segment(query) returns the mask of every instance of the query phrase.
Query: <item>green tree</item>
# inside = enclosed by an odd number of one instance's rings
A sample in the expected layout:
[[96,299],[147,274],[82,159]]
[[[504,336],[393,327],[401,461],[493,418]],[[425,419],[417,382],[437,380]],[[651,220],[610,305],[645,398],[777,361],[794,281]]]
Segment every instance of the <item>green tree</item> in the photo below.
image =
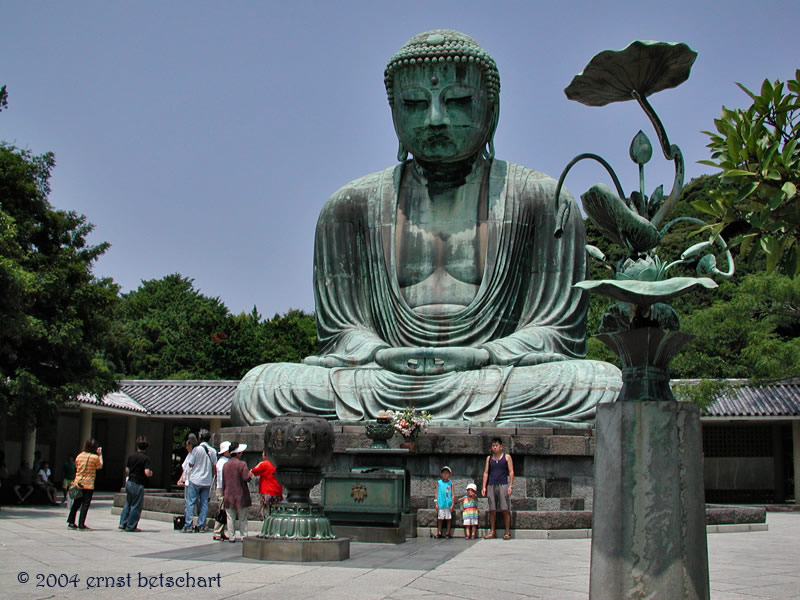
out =
[[251,368],[260,363],[263,352],[265,327],[262,318],[255,306],[250,313],[241,313],[237,315],[228,315],[223,335],[217,335],[212,338],[215,342],[214,351],[214,360],[219,366],[218,370],[221,377],[228,379],[239,379]]
[[292,309],[282,316],[277,314],[270,320],[264,320],[255,307],[251,312],[232,315],[220,299],[207,297],[194,287],[193,280],[177,273],[160,279],[144,281],[138,289],[123,295],[118,312],[120,341],[113,351],[124,377],[154,379],[240,379],[251,367],[268,362],[297,362],[316,351],[317,343],[314,316]]
[[707,199],[698,199],[693,203],[697,209],[714,217],[713,232],[725,234],[734,246],[739,246],[742,258],[763,251],[766,255],[766,269],[771,273],[777,266],[789,277],[800,275],[800,205],[797,195],[800,184],[800,148],[797,141],[800,136],[800,70],[796,70],[795,79],[785,82],[764,80],[759,95],[736,83],[753,101],[749,108],[731,110],[723,106],[721,118],[714,120],[717,133],[707,132],[712,159],[699,162],[721,169],[720,183]]
[[299,362],[307,356],[318,353],[318,342],[316,332],[316,325],[314,315],[306,313],[300,310],[291,309],[283,315],[275,314],[270,321],[265,322],[264,349],[260,362]]
[[713,294],[714,300],[710,305],[682,315],[682,330],[698,337],[672,361],[671,374],[676,378],[749,378],[755,381],[773,380],[796,376],[800,373],[800,279],[762,272],[746,275],[738,282],[723,282]]
[[216,346],[228,338],[227,328],[229,311],[218,298],[209,298],[194,288],[193,280],[178,274],[170,274],[161,279],[144,281],[137,290],[122,295],[122,301],[118,314],[127,342],[123,348],[122,364],[125,375],[129,377],[155,379],[216,379],[225,376],[216,358],[220,354]]
[[[107,342],[118,288],[110,279],[96,279],[92,272],[94,262],[109,247],[105,243],[93,246],[86,242],[92,227],[85,217],[72,212],[55,209],[48,201],[50,176],[55,163],[52,152],[37,156],[28,151],[0,143],[0,302],[0,410],[33,422],[49,417],[56,408],[74,399],[82,392],[101,394],[114,389],[113,371],[102,355]],[[0,94],[0,107],[5,106],[5,87]]]

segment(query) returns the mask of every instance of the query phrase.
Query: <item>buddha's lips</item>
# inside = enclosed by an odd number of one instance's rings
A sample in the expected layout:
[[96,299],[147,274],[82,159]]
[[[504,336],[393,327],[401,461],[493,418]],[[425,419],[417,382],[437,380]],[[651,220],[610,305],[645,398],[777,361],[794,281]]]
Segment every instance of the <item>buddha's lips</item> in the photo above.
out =
[[426,138],[426,143],[442,143],[451,142],[450,137],[444,134],[435,134]]

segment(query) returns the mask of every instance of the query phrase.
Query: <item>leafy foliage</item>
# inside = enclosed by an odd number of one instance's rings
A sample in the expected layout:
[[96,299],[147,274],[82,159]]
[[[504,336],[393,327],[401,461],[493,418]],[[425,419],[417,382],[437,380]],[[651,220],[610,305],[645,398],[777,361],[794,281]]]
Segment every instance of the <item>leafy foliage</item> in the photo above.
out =
[[699,162],[721,169],[720,183],[708,199],[699,199],[694,202],[695,208],[714,217],[717,221],[710,227],[714,233],[722,233],[731,239],[732,245],[739,246],[741,256],[751,256],[760,250],[766,254],[766,270],[771,273],[777,266],[789,277],[800,275],[800,203],[797,196],[800,185],[800,148],[797,141],[800,136],[800,68],[793,79],[786,82],[764,80],[759,95],[736,83],[754,101],[749,108],[731,110],[723,106],[721,118],[715,119],[716,133],[707,132],[712,159]]
[[316,324],[313,316],[298,310],[290,309],[286,314],[282,315],[275,314],[271,320],[264,323],[264,353],[261,357],[261,362],[300,362],[304,357],[318,353],[318,343],[316,335]]
[[750,378],[756,381],[779,379],[795,376],[800,372],[800,278],[791,279],[777,274],[753,273],[744,277],[739,283],[723,282],[710,305],[682,315],[682,330],[698,336],[687,348],[673,360],[671,367],[672,376],[678,378]]
[[[0,410],[35,421],[49,417],[55,409],[85,392],[102,394],[115,388],[113,372],[102,351],[109,339],[113,309],[117,299],[117,286],[109,279],[96,279],[92,273],[93,262],[109,247],[106,243],[90,246],[86,239],[92,228],[84,216],[53,208],[48,200],[50,175],[55,163],[52,152],[37,156],[28,151],[0,143],[0,320]],[[5,106],[5,87],[0,95],[0,105]]]
[[118,314],[123,344],[115,350],[124,377],[154,379],[239,379],[251,368],[264,362],[298,362],[318,349],[314,316],[292,309],[282,316],[276,314],[271,320],[264,320],[255,308],[249,313],[233,315],[219,299],[207,297],[194,287],[193,280],[178,274],[171,274],[161,279],[144,281],[138,289],[124,295]]
[[701,410],[713,404],[715,400],[724,394],[732,387],[730,383],[725,381],[709,379],[704,379],[672,386],[672,391],[676,399],[683,402],[692,402],[699,405]]
[[226,335],[225,329],[228,312],[219,299],[206,297],[194,289],[193,281],[178,274],[171,274],[159,280],[144,281],[138,289],[122,296],[123,300],[119,313],[129,344],[124,361],[126,373],[130,376],[157,379],[179,378],[184,379],[210,379],[219,378],[214,359],[216,353],[214,336]]

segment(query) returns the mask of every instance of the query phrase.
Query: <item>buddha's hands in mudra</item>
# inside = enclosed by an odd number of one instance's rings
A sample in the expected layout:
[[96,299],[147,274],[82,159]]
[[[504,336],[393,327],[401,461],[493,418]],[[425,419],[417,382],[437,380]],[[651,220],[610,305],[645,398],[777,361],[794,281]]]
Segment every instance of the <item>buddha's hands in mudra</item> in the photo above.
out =
[[465,347],[455,347],[435,348],[431,347],[411,348],[387,348],[379,350],[375,356],[375,362],[383,368],[400,374],[417,375],[437,375],[457,371],[462,371],[478,369],[488,365],[490,361],[490,355],[488,351],[481,348]]

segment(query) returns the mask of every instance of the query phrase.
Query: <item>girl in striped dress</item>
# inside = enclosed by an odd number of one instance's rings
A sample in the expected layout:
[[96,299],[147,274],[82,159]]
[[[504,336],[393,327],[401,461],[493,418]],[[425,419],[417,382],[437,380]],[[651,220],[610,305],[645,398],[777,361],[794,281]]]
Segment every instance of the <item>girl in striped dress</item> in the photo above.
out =
[[470,482],[467,486],[467,495],[458,500],[462,505],[462,518],[465,531],[465,539],[476,539],[478,527],[478,517],[479,515],[478,508],[477,485]]

